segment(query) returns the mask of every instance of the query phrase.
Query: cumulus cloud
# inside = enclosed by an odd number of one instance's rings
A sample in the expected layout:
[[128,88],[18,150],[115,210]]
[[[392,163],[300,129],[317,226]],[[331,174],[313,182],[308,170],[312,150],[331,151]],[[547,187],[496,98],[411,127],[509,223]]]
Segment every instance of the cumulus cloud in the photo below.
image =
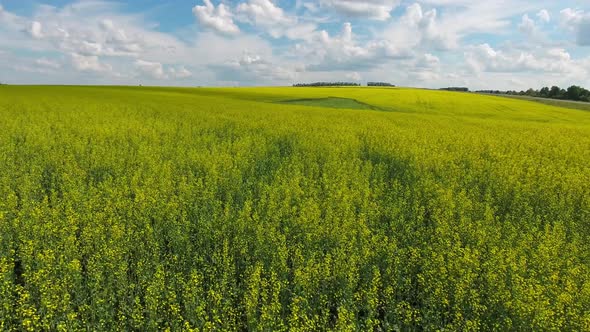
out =
[[152,62],[139,59],[135,61],[134,66],[142,73],[147,75],[152,78],[159,79],[164,79],[168,78],[164,71],[163,65],[158,62]]
[[296,50],[300,57],[307,59],[309,64],[306,68],[312,71],[318,71],[365,70],[371,68],[377,67],[392,59],[400,59],[409,57],[410,53],[406,50],[399,49],[391,43],[385,40],[370,40],[364,43],[359,43],[354,36],[351,23],[343,23],[343,25],[340,35],[331,36],[327,31],[322,31],[318,33],[307,43],[297,45]]
[[187,69],[183,66],[179,66],[181,67],[175,68],[173,67],[168,69],[169,77],[171,78],[182,79],[189,78],[193,76],[192,72]]
[[587,71],[579,62],[573,61],[571,56],[565,49],[557,48],[541,48],[527,52],[522,51],[506,50],[497,50],[493,48],[488,44],[480,44],[482,45],[472,46],[465,54],[465,61],[475,73],[488,72],[512,73],[521,72],[539,72],[561,74],[565,75],[582,74]]
[[549,13],[546,9],[541,9],[537,14],[538,19],[542,22],[545,23],[547,23],[551,21],[551,17]]
[[432,9],[424,12],[419,4],[413,4],[407,8],[404,18],[411,26],[416,28],[419,31],[422,43],[427,43],[437,48],[444,49],[449,49],[457,46],[457,41],[450,36],[444,33],[438,21],[438,13],[436,9]]
[[427,53],[421,57],[417,60],[416,64],[416,68],[429,69],[435,69],[440,67],[440,60],[437,56]]
[[362,76],[357,72],[353,72],[345,75],[347,79],[349,79],[357,82],[362,80]]
[[62,67],[62,66],[59,62],[45,58],[41,58],[34,61],[37,66],[54,69],[58,69]]
[[42,24],[41,23],[37,21],[33,21],[28,31],[32,37],[36,39],[40,39],[43,38],[42,28]]
[[422,81],[429,81],[438,80],[440,77],[440,65],[441,61],[438,57],[429,53],[426,53],[414,60],[410,65],[408,69],[408,77],[413,80]]
[[243,15],[247,21],[255,25],[270,27],[277,25],[285,25],[294,23],[295,19],[291,17],[288,17],[282,9],[269,0],[249,0],[248,2],[242,3],[237,7],[237,12]]
[[[27,59],[21,63],[15,64],[12,65],[12,69],[22,73],[27,73],[48,75],[55,74],[57,70],[62,68],[62,63],[55,60],[50,59],[42,57],[34,60],[35,61],[30,61]],[[0,51],[0,56],[2,53]]]
[[49,69],[36,66],[28,66],[20,64],[12,65],[12,69],[19,72],[24,73],[42,74],[45,75],[55,72]]
[[354,0],[320,0],[320,6],[326,8],[332,9],[340,13],[350,17],[362,17],[371,19],[384,21],[391,18],[391,12],[399,5],[400,1],[398,0],[366,0],[362,1]]
[[277,64],[260,56],[260,55],[245,51],[241,58],[228,61],[222,64],[210,66],[215,72],[218,79],[222,81],[231,81],[240,83],[257,85],[272,82],[291,82],[297,78],[299,74],[305,69],[296,65],[290,66]]
[[[116,78],[133,77],[133,73],[137,70],[133,64],[139,57],[178,64],[191,64],[190,60],[194,59],[199,50],[169,34],[155,31],[154,26],[140,15],[128,15],[117,12],[117,5],[99,1],[85,1],[70,4],[59,8],[46,5],[40,5],[34,8],[30,18],[21,17],[4,10],[0,12],[0,47],[10,49],[28,49],[45,60],[28,59],[28,57],[17,57],[9,62],[19,64],[23,68],[54,70],[53,65],[46,61],[50,54],[53,59],[55,54],[63,54],[71,66],[61,68],[60,75],[72,80],[76,77],[84,77],[86,72],[107,73],[109,75],[95,76],[90,80],[102,77]],[[189,76],[187,68],[177,66],[170,72],[166,73],[169,77],[181,79]],[[29,38],[22,34],[23,30]]]
[[578,45],[585,46],[590,46],[590,12],[586,12],[582,10],[575,10],[570,8],[566,8],[560,12],[562,25],[571,30],[576,34],[576,38]]
[[542,9],[534,16],[529,16],[529,14],[524,14],[521,19],[520,23],[518,25],[519,30],[524,34],[537,40],[546,40],[546,35],[542,33],[543,26],[551,21],[551,17],[549,13],[546,9]]
[[171,77],[176,78],[182,79],[192,77],[192,73],[183,66],[182,66],[178,68],[170,68],[169,71]]
[[[22,30],[26,24],[30,30],[30,21],[24,18],[7,11],[0,4],[0,30],[8,29],[17,30]],[[26,27],[24,30],[29,31]]]
[[[60,6],[32,5],[30,13],[22,17],[0,8],[0,72],[15,82],[66,82],[111,83],[116,77],[121,84],[137,84],[137,78],[150,82],[165,80],[167,84],[183,84],[204,85],[232,82],[252,84],[282,84],[286,82],[367,78],[402,84],[417,84],[424,86],[447,86],[453,82],[466,81],[465,85],[488,85],[489,79],[498,78],[498,87],[509,88],[511,78],[516,78],[527,86],[541,78],[560,84],[590,84],[586,75],[590,69],[590,55],[581,46],[590,45],[590,11],[567,8],[558,14],[550,1],[513,0],[508,7],[505,1],[433,0],[408,1],[394,0],[297,0],[293,6],[281,6],[289,1],[277,0],[200,0],[192,10],[196,21],[202,28],[193,31],[189,26],[181,27],[174,33],[161,33],[152,11],[148,19],[144,14],[123,12],[117,3],[100,0],[72,0],[76,2]],[[463,43],[475,34],[481,39],[493,34],[503,38],[503,46],[485,44],[468,46]],[[557,22],[575,38],[576,44],[566,44],[554,39],[553,22]],[[516,28],[537,40],[533,43],[521,43],[517,46],[510,41]],[[342,19],[338,15],[349,19],[355,24],[345,23],[340,31],[333,26]]]
[[192,72],[191,72],[183,66],[177,67],[170,67],[166,69],[162,63],[143,60],[142,59],[138,59],[134,62],[134,66],[141,76],[146,76],[146,77],[158,80],[177,79],[183,79],[187,78],[192,77]]
[[104,37],[103,39],[106,44],[111,46],[112,53],[119,53],[131,55],[136,55],[142,52],[145,43],[140,36],[136,32],[134,35],[130,35],[128,30],[125,29],[118,25],[110,19],[104,19],[99,22],[100,27],[104,33]]
[[[127,17],[111,12],[112,8],[101,2],[90,2],[75,3],[59,8],[48,6],[40,6],[34,14],[31,22],[24,28],[32,38],[38,41],[35,45],[36,49],[43,49],[62,52],[66,54],[74,53],[87,56],[130,57],[137,57],[141,54],[152,52],[159,53],[173,53],[183,48],[183,44],[173,37],[166,34],[153,31],[145,27],[145,22],[136,16]],[[18,22],[23,20],[7,13],[1,16],[12,17],[11,22]],[[22,45],[27,41],[19,40]]]
[[295,0],[295,5],[296,9],[300,10],[303,9],[310,13],[317,13],[319,10],[319,4],[315,2],[308,1],[302,0]]
[[420,4],[415,3],[406,7],[405,12],[399,19],[394,22],[379,35],[384,39],[388,41],[399,49],[404,49],[407,53],[417,49],[434,50],[450,50],[458,47],[458,33],[446,30],[453,25],[447,22],[441,22],[440,18],[436,9],[424,11]]
[[112,66],[109,64],[102,63],[97,56],[86,56],[74,53],[71,53],[71,61],[74,68],[79,71],[93,72],[102,73],[109,72],[112,70]]
[[420,0],[406,6],[405,11],[401,18],[392,20],[388,27],[379,32],[378,36],[389,41],[399,48],[413,50],[417,52],[454,51],[462,48],[461,41],[474,34],[508,34],[514,31],[513,19],[516,15],[520,16],[534,8],[530,1],[524,0],[510,1],[509,5],[506,1],[436,0]]
[[513,71],[525,69],[528,65],[527,59],[531,55],[521,54],[517,57],[510,57],[501,52],[495,50],[488,44],[486,43],[471,47],[469,51],[464,54],[468,65],[476,72],[489,71]]
[[522,16],[521,22],[518,27],[521,32],[531,35],[535,33],[536,29],[535,21],[528,16],[528,14],[526,14]]
[[316,28],[316,24],[309,22],[300,22],[299,18],[288,14],[282,9],[269,0],[250,0],[247,2],[241,3],[236,10],[238,20],[250,24],[259,28],[274,38],[279,38],[284,36],[291,39],[306,39]]
[[192,12],[202,26],[220,33],[228,35],[234,35],[239,33],[240,31],[239,27],[233,22],[233,15],[229,9],[222,3],[221,3],[216,7],[212,4],[210,0],[203,0],[204,6],[197,6],[193,7]]
[[565,26],[572,27],[580,23],[585,17],[586,16],[584,11],[582,10],[575,10],[571,8],[566,8],[560,11],[561,21]]

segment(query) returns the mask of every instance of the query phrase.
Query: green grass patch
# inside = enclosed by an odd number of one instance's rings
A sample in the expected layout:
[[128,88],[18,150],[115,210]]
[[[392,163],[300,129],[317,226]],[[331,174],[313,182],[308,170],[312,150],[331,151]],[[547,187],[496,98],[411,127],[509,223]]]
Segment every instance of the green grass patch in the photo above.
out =
[[361,102],[357,100],[348,98],[332,97],[325,98],[310,98],[304,99],[284,100],[277,103],[284,104],[299,105],[303,106],[345,109],[375,110],[384,111],[381,108],[368,104]]

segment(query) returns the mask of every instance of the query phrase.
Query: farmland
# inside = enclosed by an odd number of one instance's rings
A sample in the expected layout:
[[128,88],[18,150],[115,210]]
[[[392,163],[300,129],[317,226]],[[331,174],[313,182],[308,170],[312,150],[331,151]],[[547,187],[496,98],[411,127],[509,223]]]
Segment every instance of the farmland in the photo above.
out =
[[504,97],[515,98],[519,99],[532,101],[554,106],[566,108],[576,109],[590,111],[590,103],[588,102],[575,101],[565,100],[561,100],[544,98],[524,96],[516,96],[513,95],[509,96],[502,96]]
[[575,331],[590,330],[590,112],[513,99],[449,92],[391,88],[198,88],[0,86],[0,330],[170,330],[269,331],[486,330]]

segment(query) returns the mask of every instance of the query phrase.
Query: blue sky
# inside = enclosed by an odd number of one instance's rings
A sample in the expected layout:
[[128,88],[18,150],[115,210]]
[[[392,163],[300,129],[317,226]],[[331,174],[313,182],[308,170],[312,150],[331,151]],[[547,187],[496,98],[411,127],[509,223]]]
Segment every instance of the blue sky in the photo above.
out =
[[590,87],[590,2],[586,0],[508,0],[486,1],[458,0],[221,0],[169,0],[99,1],[37,0],[0,0],[0,81],[15,84],[106,84],[204,86],[289,85],[296,82],[331,81],[384,81],[399,85],[425,87],[468,86],[473,89],[523,89],[557,84],[563,86],[574,84]]

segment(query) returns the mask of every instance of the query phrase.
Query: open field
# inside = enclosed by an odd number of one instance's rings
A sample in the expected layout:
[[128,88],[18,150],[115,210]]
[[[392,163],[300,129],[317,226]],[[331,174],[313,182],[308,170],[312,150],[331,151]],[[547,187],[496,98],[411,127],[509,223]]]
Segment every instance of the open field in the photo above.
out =
[[534,97],[529,96],[507,95],[493,95],[496,96],[503,97],[512,98],[531,101],[553,106],[561,107],[566,108],[583,110],[590,111],[590,103],[588,102],[555,99]]
[[590,113],[515,99],[437,91],[382,88],[257,88],[199,89],[128,87],[36,87],[0,86],[0,330],[137,330],[368,331],[389,330],[590,331]]

